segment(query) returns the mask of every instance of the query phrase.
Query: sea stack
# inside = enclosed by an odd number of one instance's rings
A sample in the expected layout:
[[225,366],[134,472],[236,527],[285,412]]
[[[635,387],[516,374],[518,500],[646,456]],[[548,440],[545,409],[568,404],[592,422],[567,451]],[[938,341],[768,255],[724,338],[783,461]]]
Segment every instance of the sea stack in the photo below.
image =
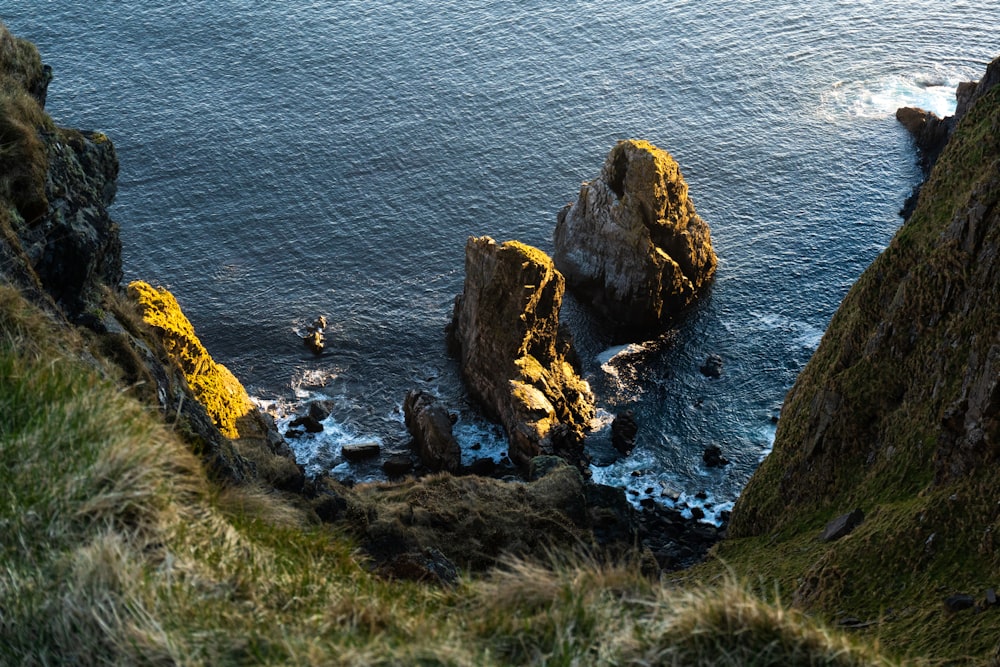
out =
[[697,214],[678,164],[670,154],[646,141],[626,140],[618,143],[608,155],[599,178],[582,184],[578,198],[559,212],[554,237],[556,267],[565,277],[568,285],[610,322],[638,333],[653,329],[693,302],[699,291],[713,276],[717,263],[708,226]]
[[567,360],[570,349],[569,339],[560,335],[559,311],[566,284],[549,257],[536,248],[514,241],[499,244],[486,236],[467,240],[464,291],[456,299],[449,339],[460,360],[463,376],[472,395],[505,426],[510,442],[510,459],[522,466],[539,454],[557,454],[577,464],[582,451],[582,439],[594,414],[593,398],[589,386]]

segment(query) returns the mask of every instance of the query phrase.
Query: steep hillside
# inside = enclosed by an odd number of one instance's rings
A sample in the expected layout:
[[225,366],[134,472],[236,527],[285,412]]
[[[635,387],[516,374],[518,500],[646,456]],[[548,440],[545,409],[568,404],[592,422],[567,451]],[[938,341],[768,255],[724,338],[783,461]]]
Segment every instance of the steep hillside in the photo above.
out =
[[[993,653],[1000,635],[1000,611],[990,590],[1000,586],[1000,483],[995,473],[1000,448],[1000,89],[981,86],[976,99],[958,124],[922,190],[915,210],[884,252],[855,284],[832,320],[820,346],[785,400],[773,452],[752,478],[733,511],[729,540],[715,554],[741,571],[780,579],[784,598],[852,624],[863,624],[886,642],[957,658],[966,652],[982,657]],[[818,538],[828,522],[859,508],[865,520],[847,536],[827,543]],[[1000,58],[991,64],[987,81],[1000,69]]]

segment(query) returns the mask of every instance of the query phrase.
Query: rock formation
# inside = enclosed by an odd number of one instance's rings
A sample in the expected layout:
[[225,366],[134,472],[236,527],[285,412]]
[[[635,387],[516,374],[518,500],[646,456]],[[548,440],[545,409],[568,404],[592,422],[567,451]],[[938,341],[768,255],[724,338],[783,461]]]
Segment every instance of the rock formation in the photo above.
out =
[[461,466],[461,449],[452,431],[452,423],[447,410],[436,402],[436,398],[427,392],[411,390],[405,398],[403,407],[405,423],[412,436],[422,463],[431,470],[440,471],[457,472]]
[[698,292],[713,276],[717,263],[707,224],[697,215],[678,165],[668,153],[645,141],[628,140],[619,142],[608,155],[599,178],[582,184],[578,199],[559,212],[554,237],[554,261],[572,289],[579,292],[608,320],[623,327],[646,329],[656,326],[693,302]]
[[[983,78],[976,82],[961,82],[956,91],[956,110],[953,115],[942,118],[933,113],[917,107],[904,107],[897,110],[896,118],[913,137],[918,153],[919,163],[926,177],[946,145],[957,124],[973,103],[1000,82],[1000,65],[995,61],[988,66]],[[908,218],[915,208],[922,183],[913,190],[900,212],[904,218]]]
[[582,438],[594,413],[593,398],[588,385],[566,359],[571,344],[559,333],[559,310],[565,287],[550,258],[537,249],[512,240],[499,246],[489,237],[471,238],[467,242],[464,291],[456,299],[449,338],[459,357],[463,376],[471,394],[504,425],[510,440],[510,458],[521,466],[540,453],[558,453],[577,464],[582,448]]

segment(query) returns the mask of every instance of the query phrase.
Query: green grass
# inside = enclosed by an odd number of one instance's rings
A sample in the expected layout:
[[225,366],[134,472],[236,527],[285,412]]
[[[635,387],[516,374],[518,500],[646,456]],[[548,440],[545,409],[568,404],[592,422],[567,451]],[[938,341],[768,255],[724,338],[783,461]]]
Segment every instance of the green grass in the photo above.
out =
[[244,665],[249,664],[606,665],[879,665],[891,662],[798,614],[759,600],[731,580],[710,589],[676,590],[641,576],[639,566],[598,564],[576,557],[554,555],[544,564],[509,560],[501,567],[448,588],[385,579],[374,574],[350,538],[264,490],[213,487],[184,443],[148,409],[76,356],[82,339],[60,335],[47,316],[22,300],[11,287],[0,289],[0,522],[0,664],[139,664]]

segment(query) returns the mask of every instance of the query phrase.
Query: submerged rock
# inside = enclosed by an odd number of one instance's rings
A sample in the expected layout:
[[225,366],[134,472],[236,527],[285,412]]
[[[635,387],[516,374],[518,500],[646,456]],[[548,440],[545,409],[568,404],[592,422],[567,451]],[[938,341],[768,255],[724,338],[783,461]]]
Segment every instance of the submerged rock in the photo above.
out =
[[698,292],[713,276],[717,261],[711,242],[708,225],[697,215],[678,165],[668,153],[645,141],[628,140],[619,142],[608,155],[599,178],[582,184],[578,199],[560,211],[554,235],[555,265],[564,275],[569,286],[583,295],[605,317],[620,326],[643,329],[655,327],[694,301]]
[[559,311],[564,291],[564,281],[549,257],[537,249],[515,241],[498,244],[488,237],[472,238],[467,242],[464,291],[456,299],[449,340],[459,356],[463,376],[471,393],[487,411],[504,425],[510,440],[510,458],[519,465],[526,465],[531,458],[540,454],[558,454],[577,464],[582,452],[582,439],[594,414],[593,398],[589,387],[567,360],[572,345],[559,332]]

